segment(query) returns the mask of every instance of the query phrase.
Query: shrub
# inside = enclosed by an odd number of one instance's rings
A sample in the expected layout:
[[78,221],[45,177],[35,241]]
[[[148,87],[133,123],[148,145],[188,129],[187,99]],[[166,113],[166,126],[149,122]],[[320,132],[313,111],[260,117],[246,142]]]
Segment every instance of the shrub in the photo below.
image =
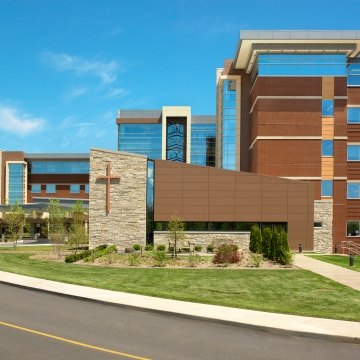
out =
[[141,247],[140,244],[135,244],[134,243],[133,248],[135,251],[140,251]]
[[261,233],[258,225],[256,224],[252,226],[250,235],[250,239],[249,250],[254,253],[262,253],[262,244]]
[[165,266],[166,262],[166,255],[164,251],[162,251],[158,250],[153,253],[153,258],[155,262],[155,266],[157,266],[161,267]]
[[68,263],[72,263],[85,258],[91,255],[94,252],[91,250],[86,250],[84,251],[76,254],[72,254],[65,257],[65,262]]
[[185,247],[181,248],[181,250],[179,252],[189,253],[190,251],[190,247]]
[[202,246],[200,245],[195,245],[194,249],[195,249],[196,252],[201,252],[202,248]]
[[116,245],[112,245],[104,248],[102,247],[103,248],[97,247],[99,248],[94,249],[90,255],[84,258],[84,261],[87,262],[94,262],[94,260],[103,256],[109,254],[116,252]]
[[128,261],[130,266],[136,266],[140,264],[141,260],[141,255],[138,253],[133,253],[128,256]]
[[269,259],[270,259],[271,255],[271,251],[272,233],[271,228],[267,227],[263,230],[262,235],[262,252],[263,256]]
[[147,244],[145,247],[145,251],[153,251],[154,246],[151,244]]
[[208,253],[213,253],[214,249],[214,245],[212,244],[208,244],[206,248]]
[[260,265],[263,260],[263,256],[262,254],[252,253],[251,254],[251,258],[252,266],[259,267]]
[[156,249],[158,250],[156,251],[165,251],[166,247],[164,244],[161,244],[157,245]]
[[219,247],[217,252],[213,259],[213,264],[217,264],[238,263],[241,259],[239,252],[237,250],[237,245],[233,244],[221,244]]
[[290,265],[293,261],[292,255],[291,255],[288,243],[287,233],[283,230],[282,230],[279,236],[277,254],[277,262],[284,265]]
[[201,259],[199,255],[197,254],[190,254],[188,258],[188,265],[191,267],[195,267],[200,263]]
[[132,248],[126,247],[124,250],[125,253],[131,253],[135,250]]

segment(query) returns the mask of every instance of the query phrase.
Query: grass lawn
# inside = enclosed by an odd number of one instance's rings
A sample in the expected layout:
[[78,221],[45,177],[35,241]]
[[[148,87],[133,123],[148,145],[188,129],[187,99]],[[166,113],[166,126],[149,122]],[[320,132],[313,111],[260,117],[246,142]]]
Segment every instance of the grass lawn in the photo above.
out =
[[343,267],[349,269],[356,271],[360,271],[360,256],[355,256],[354,266],[349,266],[349,256],[333,255],[306,255],[308,256],[315,259]]
[[37,260],[30,259],[31,251],[26,249],[0,251],[0,270],[63,282],[158,297],[264,311],[356,321],[360,321],[360,293],[325,278],[304,270],[266,270],[194,269],[178,269],[156,268],[151,269],[98,267]]

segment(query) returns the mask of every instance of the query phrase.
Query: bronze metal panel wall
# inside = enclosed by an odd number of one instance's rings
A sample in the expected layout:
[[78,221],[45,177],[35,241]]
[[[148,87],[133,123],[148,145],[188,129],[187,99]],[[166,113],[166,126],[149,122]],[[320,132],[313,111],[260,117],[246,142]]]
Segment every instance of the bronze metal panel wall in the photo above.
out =
[[334,102],[334,136],[347,136],[347,100],[345,99],[335,99]]
[[253,104],[257,96],[322,96],[322,77],[258,77],[256,80],[251,92],[251,105]]
[[191,165],[160,160],[155,160],[154,213],[154,221],[169,221],[172,215],[177,214],[187,221],[221,221],[254,222],[288,222],[289,243],[293,249],[297,248],[299,242],[303,243],[304,249],[313,249],[314,190],[311,182],[300,182],[242,172],[238,172],[206,167],[200,167]]
[[346,240],[346,215],[347,217],[346,202],[347,204],[346,195],[346,181],[342,180],[334,180],[333,197],[333,247],[335,244],[340,245],[342,240]]
[[334,96],[347,96],[347,78],[345,77],[334,77]]
[[348,105],[360,105],[360,88],[350,87],[348,88],[347,89],[348,101]]
[[258,136],[321,136],[322,123],[321,110],[321,99],[258,99],[253,109],[253,121],[251,125],[251,142]]
[[352,125],[348,125],[347,130],[348,142],[360,142],[360,125],[356,124],[350,124]]
[[[337,177],[346,177],[347,175],[347,142],[344,138],[344,140],[335,140],[334,143],[334,176]],[[359,171],[360,173],[360,168]]]
[[321,140],[271,140],[259,139],[254,145],[251,151],[256,153],[256,157],[251,157],[251,171],[266,175],[274,176],[295,177],[297,176],[302,177],[306,176],[311,177],[321,177]]

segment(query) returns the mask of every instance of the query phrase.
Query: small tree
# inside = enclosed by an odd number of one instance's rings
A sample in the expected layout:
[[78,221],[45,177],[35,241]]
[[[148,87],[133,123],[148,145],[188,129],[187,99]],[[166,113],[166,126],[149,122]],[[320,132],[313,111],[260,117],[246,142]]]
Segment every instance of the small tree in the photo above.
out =
[[77,201],[75,205],[73,206],[72,211],[72,222],[71,226],[69,230],[69,244],[73,247],[75,254],[80,245],[88,243],[88,238],[85,227],[85,211],[82,201]]
[[276,261],[278,254],[279,243],[279,239],[280,233],[276,227],[273,230],[271,240],[271,244],[270,248],[269,259]]
[[287,233],[283,230],[282,230],[279,236],[279,243],[278,241],[279,247],[278,245],[277,260],[278,262],[284,265],[288,265],[291,264],[292,260],[292,256],[290,252],[288,241]]
[[16,249],[18,239],[22,235],[25,222],[25,213],[21,206],[19,206],[17,200],[14,205],[10,206],[9,211],[4,214],[3,219],[6,224],[6,230],[8,235],[13,243],[13,245]]
[[263,256],[269,259],[271,255],[271,251],[272,233],[271,228],[267,227],[263,230],[262,235],[262,252]]
[[258,225],[256,224],[254,224],[251,229],[250,238],[249,250],[254,253],[258,253],[261,254],[262,252],[262,242],[261,233]]
[[168,224],[168,236],[169,240],[174,242],[174,257],[177,258],[177,244],[180,244],[180,248],[182,246],[181,245],[185,239],[185,235],[184,233],[185,229],[185,225],[183,222],[182,218],[174,214]]
[[65,215],[60,205],[60,201],[57,199],[51,199],[48,207],[49,217],[48,221],[49,227],[48,233],[49,239],[53,244],[56,252],[60,256],[62,247],[64,243],[65,236],[65,232],[64,219]]

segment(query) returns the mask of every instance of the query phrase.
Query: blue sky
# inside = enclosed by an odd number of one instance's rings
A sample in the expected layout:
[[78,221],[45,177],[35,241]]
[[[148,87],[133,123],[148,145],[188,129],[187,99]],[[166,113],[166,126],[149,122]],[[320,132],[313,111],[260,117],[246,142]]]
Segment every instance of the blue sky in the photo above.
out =
[[0,150],[22,150],[28,152],[87,152],[91,146],[116,150],[117,139],[116,116],[118,109],[158,109],[165,105],[190,105],[194,114],[215,114],[215,70],[223,64],[224,59],[233,57],[241,29],[355,29],[360,28],[359,19],[360,1],[352,0],[343,3],[333,0],[286,0],[252,1],[210,0],[25,0],[0,0]]

